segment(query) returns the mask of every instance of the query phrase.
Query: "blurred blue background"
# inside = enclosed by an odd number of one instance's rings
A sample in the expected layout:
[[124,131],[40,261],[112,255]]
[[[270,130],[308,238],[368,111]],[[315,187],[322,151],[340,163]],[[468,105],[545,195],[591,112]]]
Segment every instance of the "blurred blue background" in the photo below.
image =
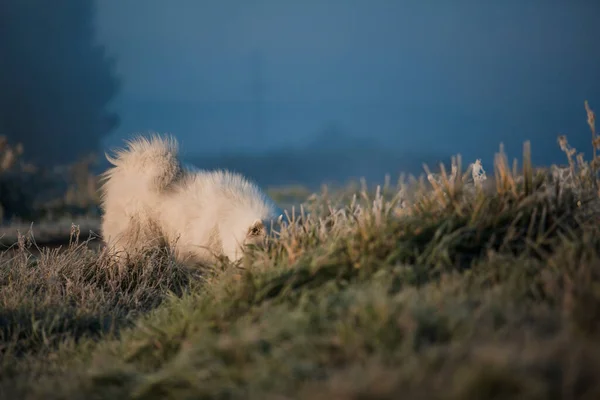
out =
[[421,173],[423,161],[432,165],[460,152],[465,164],[481,157],[488,171],[501,141],[511,157],[520,157],[523,142],[531,139],[535,164],[563,163],[565,159],[555,142],[558,135],[567,133],[570,143],[590,157],[590,134],[583,105],[585,100],[600,111],[600,53],[597,39],[600,16],[600,1],[521,0],[504,2],[419,0],[317,0],[301,1],[275,0],[98,0],[94,16],[95,38],[115,60],[114,67],[122,86],[107,105],[120,119],[99,142],[102,150],[121,145],[124,138],[150,131],[173,133],[181,142],[184,158],[201,167],[227,167],[246,173],[263,184],[299,183],[314,184],[361,176],[380,181],[387,172],[394,178],[402,171]]

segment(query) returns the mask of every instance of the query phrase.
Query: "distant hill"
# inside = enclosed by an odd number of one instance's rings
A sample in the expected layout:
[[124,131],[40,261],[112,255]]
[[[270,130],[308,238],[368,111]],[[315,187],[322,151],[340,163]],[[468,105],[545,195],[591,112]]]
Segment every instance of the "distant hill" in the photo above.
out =
[[345,142],[336,147],[309,146],[298,149],[284,149],[257,154],[234,153],[195,155],[184,160],[200,168],[210,169],[224,168],[243,173],[261,185],[272,186],[290,184],[300,184],[313,187],[325,183],[342,183],[352,179],[364,178],[369,182],[383,180],[387,173],[395,180],[401,172],[418,175],[423,172],[423,162],[433,170],[443,161],[448,166],[450,157],[433,154],[399,153],[360,142],[354,143]]

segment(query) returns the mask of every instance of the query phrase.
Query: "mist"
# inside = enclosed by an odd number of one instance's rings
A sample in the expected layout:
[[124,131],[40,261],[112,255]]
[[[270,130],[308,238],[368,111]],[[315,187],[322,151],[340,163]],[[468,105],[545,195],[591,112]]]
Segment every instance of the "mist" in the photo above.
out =
[[[481,157],[488,170],[501,142],[511,158],[520,156],[523,141],[531,140],[535,164],[565,163],[565,159],[555,141],[558,134],[566,134],[571,144],[589,157],[591,150],[583,103],[587,99],[593,107],[600,108],[600,55],[595,40],[600,13],[600,3],[589,1],[478,2],[474,1],[325,1],[285,2],[272,0],[201,2],[189,0],[105,0],[96,4],[94,40],[112,57],[114,73],[121,81],[120,90],[107,90],[98,109],[116,111],[120,121],[79,128],[82,136],[73,145],[84,150],[89,138],[99,138],[102,151],[118,145],[133,134],[153,131],[172,134],[180,140],[184,158],[200,167],[219,167],[237,169],[266,184],[346,179],[359,176],[380,180],[386,172],[396,176],[401,170],[420,173],[423,163],[434,164],[460,152],[465,164]],[[67,73],[46,76],[55,87],[69,87],[85,98],[86,86],[67,79]],[[27,43],[30,54],[46,54],[47,59],[62,46],[55,42],[45,47],[23,37],[18,43]],[[107,74],[89,78],[84,84],[104,89]],[[64,30],[62,38],[80,35],[74,30]],[[90,12],[82,13],[85,26],[90,27]],[[18,89],[39,93],[38,87]],[[71,69],[56,67],[64,71],[79,70],[69,63]]]

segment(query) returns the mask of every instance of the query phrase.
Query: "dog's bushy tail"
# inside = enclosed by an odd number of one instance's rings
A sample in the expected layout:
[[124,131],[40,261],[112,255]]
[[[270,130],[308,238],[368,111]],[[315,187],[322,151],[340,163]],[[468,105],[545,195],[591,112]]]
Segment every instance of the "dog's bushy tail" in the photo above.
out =
[[118,176],[122,178],[126,176],[130,179],[145,183],[146,189],[157,193],[165,190],[183,176],[183,168],[178,157],[179,149],[178,142],[171,136],[154,134],[148,137],[139,136],[127,141],[125,147],[114,151],[114,155],[106,154],[106,158],[114,166],[103,173],[103,179],[107,181]]

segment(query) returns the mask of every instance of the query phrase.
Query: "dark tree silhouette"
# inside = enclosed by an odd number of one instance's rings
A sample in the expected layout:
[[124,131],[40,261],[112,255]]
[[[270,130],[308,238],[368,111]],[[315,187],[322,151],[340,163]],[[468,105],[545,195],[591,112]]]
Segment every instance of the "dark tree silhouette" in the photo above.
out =
[[82,155],[98,150],[101,138],[107,134],[118,125],[118,117],[107,108],[119,89],[119,81],[114,72],[115,60],[107,55],[105,47],[95,42],[94,31],[94,20],[95,6],[94,0],[0,0],[0,134],[6,135],[12,142],[21,142],[25,148],[24,158],[43,165],[49,165],[70,162]]

